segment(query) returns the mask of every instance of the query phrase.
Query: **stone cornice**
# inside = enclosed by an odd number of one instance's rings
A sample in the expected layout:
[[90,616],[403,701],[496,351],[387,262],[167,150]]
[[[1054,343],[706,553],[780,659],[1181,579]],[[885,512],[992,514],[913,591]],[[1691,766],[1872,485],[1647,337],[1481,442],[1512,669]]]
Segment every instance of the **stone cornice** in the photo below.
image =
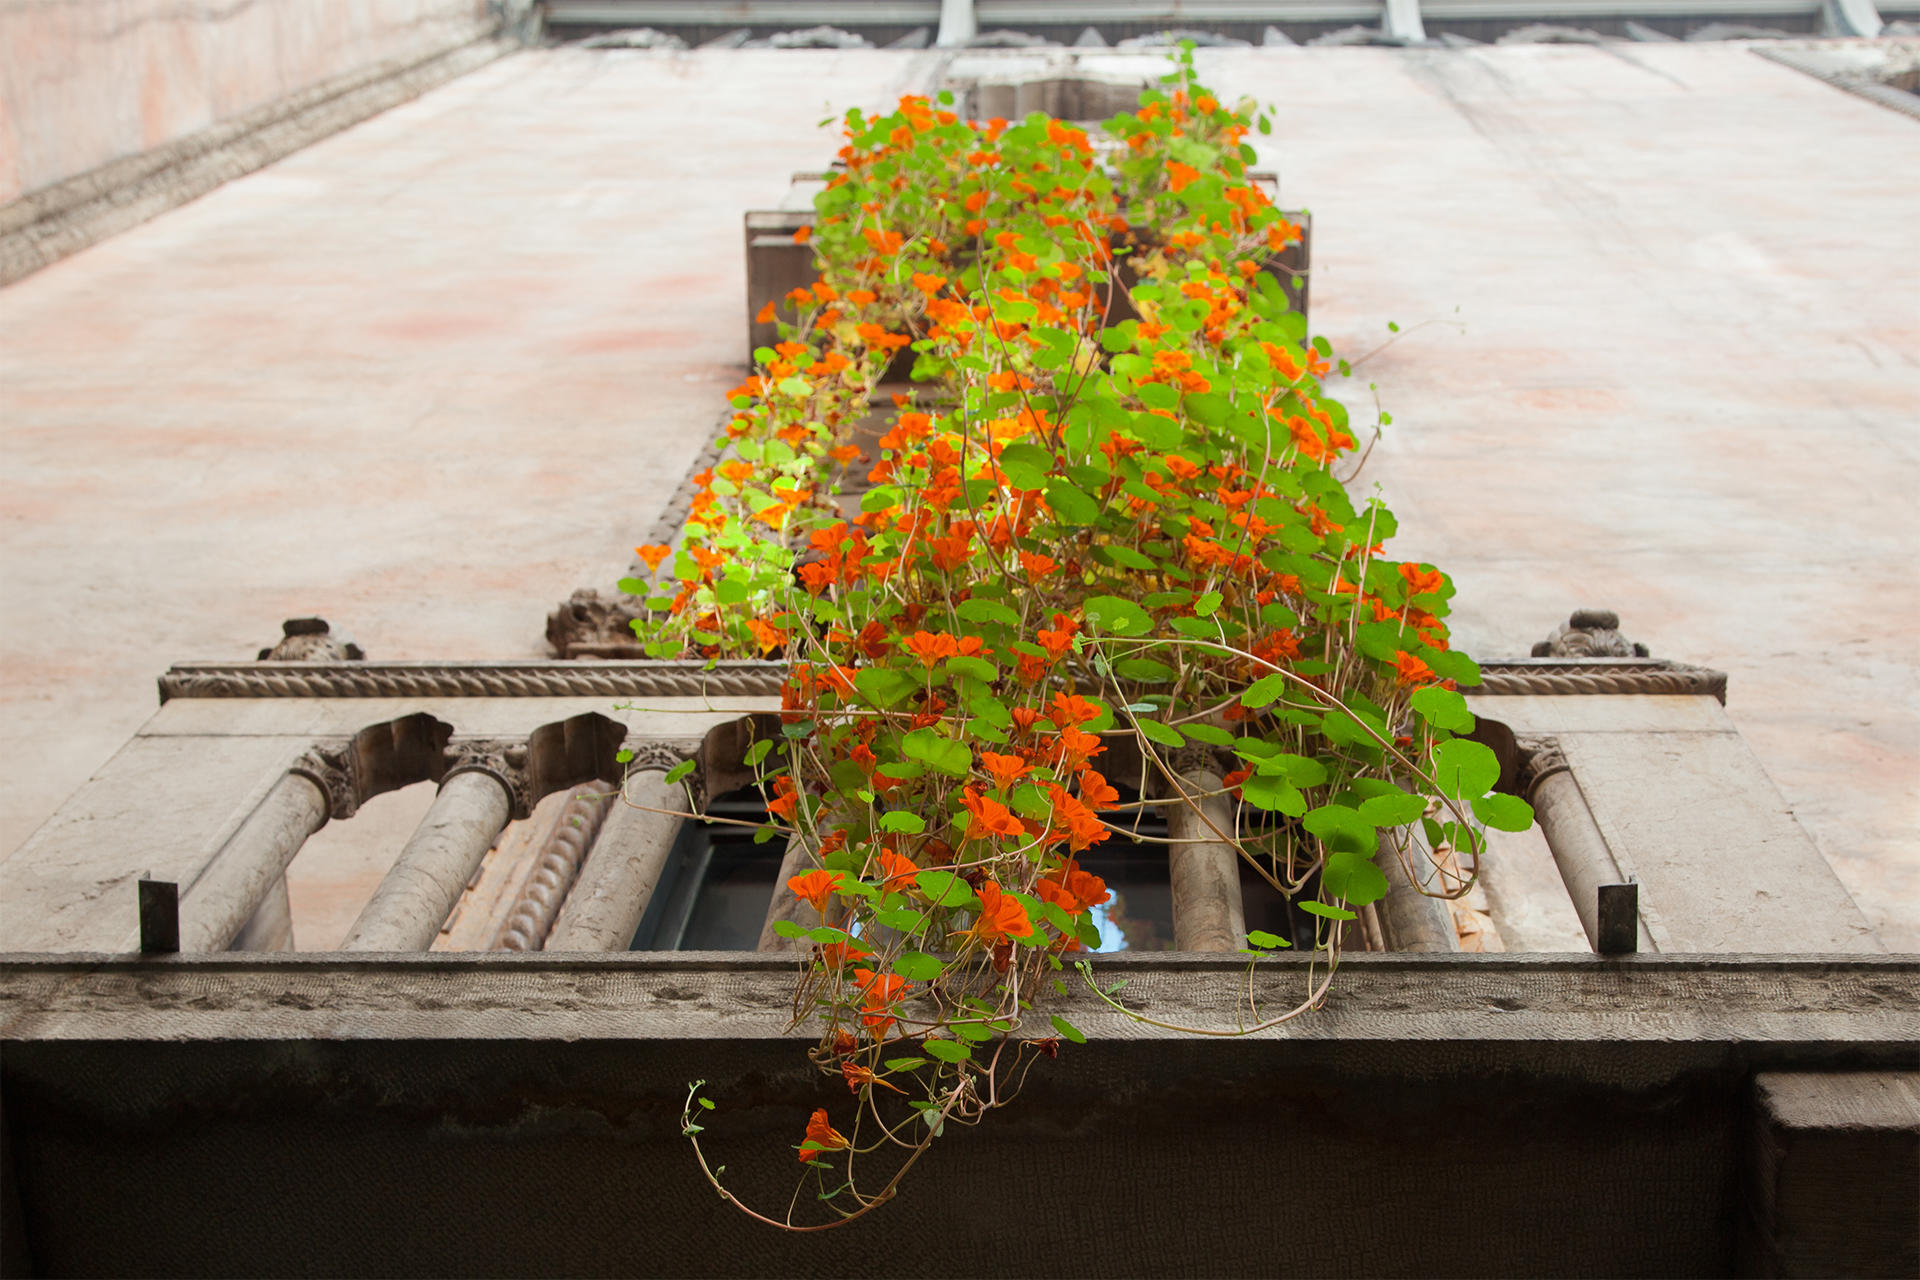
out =
[[[785,669],[784,663],[751,661],[568,661],[532,660],[479,662],[194,662],[177,664],[159,680],[161,701],[179,698],[568,697],[778,697]],[[1652,694],[1713,696],[1725,703],[1726,673],[1658,659],[1514,659],[1483,663],[1483,684],[1466,691],[1475,696]]]

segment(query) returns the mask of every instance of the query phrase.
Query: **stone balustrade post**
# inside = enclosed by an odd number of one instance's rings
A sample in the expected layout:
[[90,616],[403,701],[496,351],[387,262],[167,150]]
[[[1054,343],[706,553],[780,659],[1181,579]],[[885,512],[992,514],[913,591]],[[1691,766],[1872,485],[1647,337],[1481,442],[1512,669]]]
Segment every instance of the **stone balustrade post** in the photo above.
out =
[[628,777],[621,797],[616,798],[546,938],[543,949],[550,951],[626,951],[652,898],[691,807],[686,786],[665,783],[665,769],[649,767]]
[[284,883],[284,872],[309,836],[330,820],[330,789],[320,775],[336,772],[335,785],[344,785],[344,767],[321,752],[311,752],[279,778],[183,894],[180,910],[180,951],[187,952],[225,951],[238,937],[276,882]]
[[1208,765],[1181,769],[1178,786],[1196,799],[1183,801],[1177,793],[1164,804],[1172,846],[1168,848],[1175,951],[1230,952],[1246,947],[1246,930],[1239,874],[1240,856],[1228,840],[1235,830],[1234,801],[1223,789],[1223,779]]
[[[1624,877],[1558,744],[1548,739],[1527,739],[1519,743],[1525,753],[1520,785],[1533,810],[1591,946],[1598,950],[1600,941],[1599,894],[1601,885],[1621,883]],[[1637,949],[1646,953],[1659,951],[1641,918],[1636,924],[1638,934]]]
[[439,794],[342,942],[342,951],[425,951],[430,947],[480,863],[511,817],[531,810],[527,746],[523,743],[472,742],[453,744]]

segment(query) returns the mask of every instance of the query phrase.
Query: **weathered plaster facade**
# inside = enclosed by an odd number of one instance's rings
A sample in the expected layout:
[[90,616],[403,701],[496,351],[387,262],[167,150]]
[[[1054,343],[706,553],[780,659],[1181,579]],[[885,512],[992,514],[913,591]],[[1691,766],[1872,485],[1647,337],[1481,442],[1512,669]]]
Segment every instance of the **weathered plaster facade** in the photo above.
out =
[[[153,677],[181,656],[251,656],[287,616],[318,612],[346,625],[375,658],[537,657],[546,608],[576,586],[611,579],[680,480],[741,371],[740,210],[766,204],[832,149],[819,117],[930,83],[937,54],[752,52],[664,55],[550,50],[511,57],[0,292],[0,423],[9,457],[0,653],[12,737],[0,808],[0,848],[14,849],[150,715]],[[1315,212],[1314,323],[1353,357],[1383,341],[1390,318],[1412,332],[1359,368],[1397,418],[1369,467],[1403,520],[1398,548],[1456,574],[1463,642],[1485,655],[1521,655],[1576,603],[1607,603],[1655,653],[1730,671],[1728,713],[1891,949],[1920,948],[1920,683],[1910,639],[1920,622],[1910,571],[1920,464],[1912,406],[1920,392],[1920,263],[1910,229],[1920,223],[1920,137],[1911,121],[1730,46],[1534,47],[1469,50],[1253,50],[1204,56],[1216,83],[1283,103],[1267,153],[1287,199]]]

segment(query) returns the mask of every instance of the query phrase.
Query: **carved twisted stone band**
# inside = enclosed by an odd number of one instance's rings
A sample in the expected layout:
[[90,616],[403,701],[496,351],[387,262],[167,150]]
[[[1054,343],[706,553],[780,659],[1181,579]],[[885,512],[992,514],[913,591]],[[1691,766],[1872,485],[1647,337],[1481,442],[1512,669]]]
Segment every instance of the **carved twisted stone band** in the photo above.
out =
[[[269,666],[243,662],[177,664],[158,681],[162,703],[173,698],[580,697],[777,697],[788,667],[782,662],[631,661],[417,662],[276,663]],[[1482,665],[1483,683],[1468,692],[1480,696],[1651,694],[1713,696],[1725,704],[1726,673],[1657,659],[1575,660],[1538,659],[1488,662]]]
[[162,702],[177,698],[598,697],[778,697],[787,669],[785,663],[744,661],[709,664],[697,661],[576,662],[530,661],[482,663],[278,663],[269,667],[248,663],[193,663],[176,665],[158,681]]

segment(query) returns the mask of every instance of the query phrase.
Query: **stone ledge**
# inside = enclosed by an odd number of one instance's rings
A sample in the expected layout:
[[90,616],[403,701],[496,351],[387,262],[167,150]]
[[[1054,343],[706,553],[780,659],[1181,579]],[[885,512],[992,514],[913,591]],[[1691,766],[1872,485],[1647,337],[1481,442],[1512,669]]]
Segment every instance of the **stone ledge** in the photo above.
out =
[[[765,1041],[812,1036],[789,1026],[794,962],[746,952],[588,955],[531,953],[355,955],[313,953],[142,958],[98,955],[0,956],[0,1040],[515,1040],[632,1039]],[[1845,1044],[1890,1047],[1920,1045],[1920,956],[1638,956],[1388,955],[1345,958],[1323,1010],[1257,1035],[1271,1041]],[[1197,955],[1095,957],[1096,980],[1128,979],[1119,997],[1129,1008],[1164,1021],[1222,1029],[1235,1028],[1248,989],[1245,960]],[[1062,1012],[1098,1041],[1183,1040],[1189,1037],[1135,1021],[1106,1007],[1068,970],[1068,996],[1047,996],[1041,1013]],[[1284,958],[1261,962],[1252,981],[1265,1017],[1290,1008],[1307,988],[1308,961]]]

